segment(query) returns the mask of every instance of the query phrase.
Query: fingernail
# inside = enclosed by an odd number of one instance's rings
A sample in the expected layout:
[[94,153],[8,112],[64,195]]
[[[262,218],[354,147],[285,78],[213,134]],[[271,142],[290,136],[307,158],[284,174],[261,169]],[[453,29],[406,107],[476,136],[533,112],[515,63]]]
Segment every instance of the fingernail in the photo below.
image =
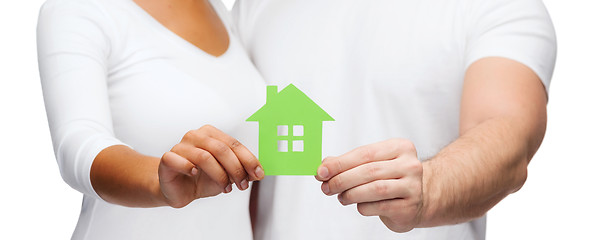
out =
[[228,184],[225,189],[225,193],[228,193],[232,191],[232,189],[231,184]]
[[326,181],[326,183],[322,184],[321,189],[326,195],[329,195],[330,194],[330,190],[329,185]]
[[191,170],[191,175],[195,176],[195,174],[196,176],[198,172],[196,168],[193,167]]
[[241,181],[240,185],[243,191],[244,190],[248,188],[248,181],[245,179]]
[[255,170],[255,174],[257,178],[258,179],[262,179],[264,175],[264,172],[260,166],[256,166],[258,167]]
[[319,168],[318,172],[318,176],[324,179],[326,179],[329,175],[328,169],[325,167],[323,166]]
[[343,199],[342,194],[339,194],[337,197],[340,203],[343,204]]

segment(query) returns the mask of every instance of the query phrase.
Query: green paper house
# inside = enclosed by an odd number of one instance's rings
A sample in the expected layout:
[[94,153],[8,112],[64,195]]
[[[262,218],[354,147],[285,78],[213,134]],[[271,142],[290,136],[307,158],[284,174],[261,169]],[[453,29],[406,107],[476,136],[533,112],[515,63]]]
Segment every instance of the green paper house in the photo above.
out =
[[330,116],[294,85],[290,84],[278,93],[277,86],[267,86],[267,93],[266,104],[245,121],[259,121],[259,159],[264,169],[266,175],[316,175],[317,169],[321,163],[322,153],[322,127],[323,121],[334,121],[334,119]]

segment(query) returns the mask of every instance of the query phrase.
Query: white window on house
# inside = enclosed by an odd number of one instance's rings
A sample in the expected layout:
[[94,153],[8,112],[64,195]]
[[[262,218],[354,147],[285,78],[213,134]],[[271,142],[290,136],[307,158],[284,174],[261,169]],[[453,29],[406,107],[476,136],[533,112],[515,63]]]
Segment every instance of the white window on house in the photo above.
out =
[[293,147],[292,151],[295,152],[303,152],[304,150],[304,141],[302,140],[294,140],[293,143]]
[[288,141],[286,140],[279,140],[278,143],[278,152],[288,152]]
[[294,125],[293,128],[293,136],[303,136],[304,134],[304,129],[303,125]]
[[278,125],[277,128],[277,132],[278,136],[286,136],[290,135],[287,133],[289,133],[288,128],[290,126],[286,125]]
[[277,125],[277,134],[278,138],[277,147],[278,152],[304,152],[304,143],[303,139],[304,133],[304,125]]

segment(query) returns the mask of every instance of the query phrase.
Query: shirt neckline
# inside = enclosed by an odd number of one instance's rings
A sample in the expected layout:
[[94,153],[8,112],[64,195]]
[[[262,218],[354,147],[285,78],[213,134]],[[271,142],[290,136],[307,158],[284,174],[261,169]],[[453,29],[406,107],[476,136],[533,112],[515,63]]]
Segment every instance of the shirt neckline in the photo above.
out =
[[209,3],[215,11],[218,17],[224,26],[229,38],[229,43],[226,50],[220,56],[215,56],[207,52],[183,38],[169,29],[157,20],[151,15],[132,0],[127,0],[128,3],[134,11],[138,12],[141,17],[147,21],[150,26],[155,28],[154,30],[159,32],[171,41],[175,42],[180,45],[188,48],[193,49],[201,55],[204,55],[210,58],[217,60],[223,59],[227,55],[228,55],[232,47],[234,40],[232,35],[230,26],[226,22],[219,11],[215,4]]

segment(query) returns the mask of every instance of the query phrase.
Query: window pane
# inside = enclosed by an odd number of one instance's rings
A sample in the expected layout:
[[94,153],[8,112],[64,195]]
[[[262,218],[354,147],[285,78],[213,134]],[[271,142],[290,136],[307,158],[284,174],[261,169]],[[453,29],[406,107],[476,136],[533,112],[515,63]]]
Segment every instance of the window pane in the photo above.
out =
[[302,140],[294,140],[293,143],[293,152],[303,152],[304,150],[304,141]]
[[278,136],[288,136],[288,125],[278,125],[277,130],[279,131],[277,132]]
[[278,143],[278,152],[288,152],[288,141],[286,140],[279,140]]
[[304,129],[303,125],[294,125],[293,128],[293,136],[303,136],[304,134]]

